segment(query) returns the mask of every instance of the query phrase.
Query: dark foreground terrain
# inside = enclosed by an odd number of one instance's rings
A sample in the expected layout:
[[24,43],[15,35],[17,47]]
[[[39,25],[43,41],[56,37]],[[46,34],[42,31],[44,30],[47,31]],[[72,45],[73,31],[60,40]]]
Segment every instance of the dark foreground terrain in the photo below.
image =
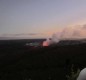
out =
[[[86,43],[69,45],[58,45],[47,47],[40,47],[32,48],[24,46],[25,43],[20,41],[15,42],[17,41],[12,42],[10,41],[7,42],[3,41],[2,41],[0,45],[0,80],[67,80],[66,77],[67,74],[70,74],[72,64],[73,66],[74,64],[74,68],[75,72],[77,68],[82,69],[85,67],[86,67]],[[8,43],[6,44],[1,44],[3,43]]]

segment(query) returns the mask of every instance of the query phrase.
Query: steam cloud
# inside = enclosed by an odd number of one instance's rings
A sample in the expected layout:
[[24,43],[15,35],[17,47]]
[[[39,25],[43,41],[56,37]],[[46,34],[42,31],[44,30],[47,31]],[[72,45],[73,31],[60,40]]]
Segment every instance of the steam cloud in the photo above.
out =
[[84,25],[80,25],[72,27],[68,27],[64,28],[57,32],[58,33],[53,34],[51,38],[53,39],[49,40],[51,39],[47,39],[46,42],[45,40],[43,44],[46,44],[42,46],[51,45],[49,44],[57,43],[61,40],[65,40],[78,39],[82,39],[86,38],[86,24]]

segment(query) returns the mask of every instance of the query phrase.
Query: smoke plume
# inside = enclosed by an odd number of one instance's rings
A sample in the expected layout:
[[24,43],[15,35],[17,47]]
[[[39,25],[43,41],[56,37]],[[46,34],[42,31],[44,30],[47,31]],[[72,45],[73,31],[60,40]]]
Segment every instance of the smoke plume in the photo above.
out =
[[55,33],[51,36],[51,40],[49,39],[48,39],[45,41],[43,42],[46,43],[48,45],[50,45],[54,43],[57,43],[61,40],[67,40],[80,39],[85,39],[86,37],[86,24],[84,25],[80,25],[72,27],[66,27],[60,30],[59,32]]

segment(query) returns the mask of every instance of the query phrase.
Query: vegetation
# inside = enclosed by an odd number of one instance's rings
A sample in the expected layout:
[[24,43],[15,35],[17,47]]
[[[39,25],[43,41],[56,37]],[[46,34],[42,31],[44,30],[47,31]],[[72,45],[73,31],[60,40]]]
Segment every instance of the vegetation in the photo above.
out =
[[70,75],[66,75],[67,79],[68,80],[77,80],[77,78],[80,72],[80,69],[77,69],[76,73],[74,70],[74,65],[72,65],[70,73]]

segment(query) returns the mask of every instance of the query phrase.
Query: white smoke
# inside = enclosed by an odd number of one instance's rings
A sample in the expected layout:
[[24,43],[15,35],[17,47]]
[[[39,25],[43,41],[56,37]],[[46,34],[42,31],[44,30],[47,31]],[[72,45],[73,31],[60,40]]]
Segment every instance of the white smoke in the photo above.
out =
[[57,43],[61,40],[65,40],[78,39],[82,39],[86,38],[86,25],[81,25],[77,26],[71,27],[66,27],[62,29],[58,32],[54,34],[53,34],[51,38],[53,39],[50,40],[48,39],[45,41],[44,42],[49,45],[55,43]]

